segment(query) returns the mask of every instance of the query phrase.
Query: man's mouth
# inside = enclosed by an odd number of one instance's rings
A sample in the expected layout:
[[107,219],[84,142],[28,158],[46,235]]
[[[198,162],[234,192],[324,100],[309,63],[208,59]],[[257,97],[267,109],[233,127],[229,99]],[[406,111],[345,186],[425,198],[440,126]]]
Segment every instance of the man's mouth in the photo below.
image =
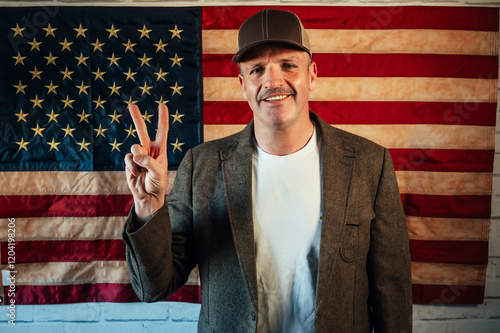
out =
[[279,101],[289,96],[287,95],[274,95],[276,96],[271,96],[263,99],[263,101],[270,102]]

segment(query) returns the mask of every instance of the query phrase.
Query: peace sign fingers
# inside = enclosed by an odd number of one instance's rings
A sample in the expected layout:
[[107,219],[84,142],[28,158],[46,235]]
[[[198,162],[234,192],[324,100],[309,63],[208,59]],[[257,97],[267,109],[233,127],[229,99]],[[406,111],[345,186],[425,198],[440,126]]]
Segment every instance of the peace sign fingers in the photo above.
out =
[[145,153],[148,154],[150,150],[151,143],[147,129],[146,125],[139,109],[135,104],[129,105],[129,111],[133,121],[141,143]]
[[166,150],[167,141],[169,126],[168,109],[165,104],[160,104],[159,109],[158,127],[155,139],[155,146],[158,145],[159,150],[159,154],[164,153]]

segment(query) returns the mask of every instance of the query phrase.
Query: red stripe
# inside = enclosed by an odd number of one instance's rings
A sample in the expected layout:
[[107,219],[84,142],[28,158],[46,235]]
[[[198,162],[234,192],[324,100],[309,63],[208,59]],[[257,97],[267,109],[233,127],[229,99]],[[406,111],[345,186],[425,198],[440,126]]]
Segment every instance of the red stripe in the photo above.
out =
[[419,240],[410,240],[411,254],[411,260],[417,262],[444,263],[476,264],[481,265],[486,265],[488,262],[488,241],[441,241]]
[[487,195],[451,196],[408,194],[401,194],[405,215],[410,216],[456,218],[480,218],[489,219],[491,210],[491,196]]
[[[96,240],[92,241],[27,241],[15,243],[16,254],[15,259],[17,263],[56,262],[86,262],[102,260],[125,260],[125,243],[121,240]],[[412,261],[423,262],[433,262],[479,264],[486,264],[488,259],[488,243],[479,241],[439,241],[411,240]],[[1,242],[1,248],[2,264],[8,264],[8,245],[12,243]]]
[[[71,303],[94,302],[115,302],[119,303],[132,302],[140,302],[130,284],[97,283],[97,284],[56,285],[38,286],[32,286],[16,285],[15,301],[15,305],[41,304],[60,304]],[[195,303],[200,303],[200,290],[199,286],[193,285],[185,285],[165,301],[177,301]],[[11,299],[8,294],[8,286],[4,286],[5,296],[5,304],[9,304]]]
[[391,7],[369,7],[303,6],[235,6],[205,6],[203,12],[202,29],[239,29],[242,22],[252,15],[263,9],[274,8],[289,10],[297,14],[306,29],[434,29],[494,31],[499,30],[498,10],[494,8],[448,7],[419,7],[413,6]]
[[436,305],[457,304],[479,304],[483,303],[484,291],[485,290],[484,286],[474,286],[452,285],[435,285],[413,284],[412,289],[413,299],[413,303],[432,304]]
[[396,170],[403,171],[422,171],[445,172],[493,172],[493,163],[495,154],[494,150],[478,150],[426,149],[390,149],[391,156]]
[[[496,79],[498,75],[498,56],[446,55],[416,54],[314,54],[313,59],[317,64],[320,77],[442,77],[465,78],[487,78]],[[222,54],[204,54],[203,59],[203,77],[236,77],[239,73],[239,66],[231,62],[232,55]]]
[[[15,258],[17,263],[54,262],[85,262],[105,260],[125,260],[125,244],[123,240],[119,239],[100,239],[96,240],[74,240],[52,241],[25,241],[15,242]],[[1,242],[1,264],[8,264],[8,246],[13,243]]]
[[37,217],[60,216],[84,217],[107,216],[127,216],[133,201],[132,195],[47,195],[41,196],[0,196],[0,218],[20,217]]
[[[351,101],[345,102],[331,101],[323,102],[309,102],[310,109],[318,114],[322,119],[331,124],[428,124],[495,126],[496,108],[496,103],[455,103],[433,102],[361,102]],[[253,114],[246,101],[238,102],[204,101],[204,124],[210,125],[227,124],[246,124],[252,119]]]

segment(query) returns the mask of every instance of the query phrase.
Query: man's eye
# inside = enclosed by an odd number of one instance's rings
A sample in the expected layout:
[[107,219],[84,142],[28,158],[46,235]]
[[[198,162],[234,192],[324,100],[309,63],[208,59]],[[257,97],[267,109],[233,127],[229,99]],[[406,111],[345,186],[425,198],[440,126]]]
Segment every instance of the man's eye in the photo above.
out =
[[293,64],[286,63],[282,66],[287,69],[291,69],[297,67],[297,66]]
[[250,74],[257,74],[261,72],[262,70],[262,68],[256,68],[252,70],[251,70]]

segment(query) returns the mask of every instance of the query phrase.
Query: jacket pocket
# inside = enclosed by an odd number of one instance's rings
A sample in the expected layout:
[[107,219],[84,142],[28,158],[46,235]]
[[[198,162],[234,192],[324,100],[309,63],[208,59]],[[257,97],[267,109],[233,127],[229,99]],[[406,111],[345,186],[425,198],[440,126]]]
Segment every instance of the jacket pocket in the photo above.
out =
[[363,207],[359,207],[352,209],[346,218],[340,246],[340,253],[343,260],[347,262],[351,262],[359,260],[367,256],[370,244],[370,226],[371,222],[375,216],[372,207],[367,206]]

